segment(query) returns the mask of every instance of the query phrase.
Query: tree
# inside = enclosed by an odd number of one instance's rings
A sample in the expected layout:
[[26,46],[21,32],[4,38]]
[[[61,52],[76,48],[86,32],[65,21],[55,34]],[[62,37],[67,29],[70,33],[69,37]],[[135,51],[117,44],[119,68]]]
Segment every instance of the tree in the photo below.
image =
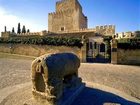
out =
[[136,37],[140,37],[140,31],[138,30],[139,31],[135,31]]
[[4,30],[4,32],[7,32],[7,29],[5,25]]
[[12,29],[12,33],[15,33],[14,26]]
[[25,24],[24,26],[23,24],[22,33],[24,33],[25,35],[26,31]]
[[28,28],[27,33],[30,33],[30,30]]
[[17,34],[20,34],[21,33],[20,24],[19,22],[18,25]]
[[135,33],[139,33],[140,35],[140,31],[138,30],[136,31],[135,32]]

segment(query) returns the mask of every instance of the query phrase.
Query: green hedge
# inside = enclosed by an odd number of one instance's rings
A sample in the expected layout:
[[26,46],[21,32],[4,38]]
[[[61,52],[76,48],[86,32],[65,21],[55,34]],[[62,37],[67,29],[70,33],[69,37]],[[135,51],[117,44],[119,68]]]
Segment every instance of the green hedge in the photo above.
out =
[[126,39],[119,39],[118,42],[118,48],[125,49],[140,49],[140,38],[134,38],[132,39],[128,38]]
[[4,38],[0,38],[0,43],[6,43],[21,44],[28,44],[43,45],[49,45],[60,46],[64,45],[65,46],[74,46],[81,47],[82,45],[81,40],[80,38],[76,38],[70,37],[72,38],[60,37],[55,37],[41,36],[37,36],[25,37],[21,36],[23,37],[16,37]]

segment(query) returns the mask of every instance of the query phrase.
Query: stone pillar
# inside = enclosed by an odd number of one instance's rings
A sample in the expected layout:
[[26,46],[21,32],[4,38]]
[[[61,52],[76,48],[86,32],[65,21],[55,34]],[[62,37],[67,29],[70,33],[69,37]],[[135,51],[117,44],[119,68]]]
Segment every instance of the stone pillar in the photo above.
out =
[[93,42],[93,58],[95,58],[95,42]]
[[107,44],[105,42],[105,58],[107,58]]
[[86,59],[86,54],[87,56],[86,52],[87,53],[86,49],[87,51],[86,44],[87,43],[84,43],[82,48],[81,49],[81,61],[82,63],[86,63],[87,62]]
[[82,36],[82,42],[80,42],[84,45],[81,47],[81,55],[80,59],[82,63],[86,63],[87,62],[86,57],[87,59],[87,47],[88,39],[84,36]]
[[117,39],[116,41],[115,36],[111,41],[111,63],[113,64],[117,64]]

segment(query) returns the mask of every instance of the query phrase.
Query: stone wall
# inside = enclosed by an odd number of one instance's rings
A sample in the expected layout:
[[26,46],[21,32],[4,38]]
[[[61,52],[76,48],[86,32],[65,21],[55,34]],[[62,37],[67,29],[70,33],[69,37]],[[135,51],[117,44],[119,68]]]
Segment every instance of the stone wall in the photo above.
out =
[[118,49],[117,54],[118,58],[117,56],[117,60],[118,64],[133,64],[136,65],[134,64],[140,65],[140,49],[133,50],[135,49],[131,50]]
[[56,12],[62,11],[70,9],[75,9],[75,0],[60,0],[62,1],[57,1],[56,4]]
[[10,32],[11,31],[7,32],[1,32],[1,37],[5,38],[17,36],[38,36],[36,35],[41,36],[48,35],[48,31],[44,30],[40,32],[35,32],[23,33],[19,34]]
[[106,36],[111,35],[109,36],[115,35],[115,25],[106,25],[104,26],[96,26],[96,32],[101,34],[104,35],[108,35]]
[[79,29],[87,28],[88,26],[87,25],[87,21],[88,21],[86,16],[84,16],[84,15],[81,11],[79,14],[79,26],[80,28]]
[[72,16],[74,15],[74,11],[72,10],[66,10],[68,11],[64,11],[53,13],[51,13],[50,12],[48,21],[49,25],[48,24],[49,28],[48,26],[50,32],[57,32],[62,31],[62,27],[64,32],[65,29],[65,31],[72,30],[73,29],[73,25],[74,21]]
[[134,38],[138,37],[137,34],[138,33],[133,32],[129,31],[131,32],[126,32],[116,33],[116,39],[121,39],[130,38]]
[[16,34],[9,31],[7,32],[1,32],[1,37],[8,38],[9,37],[16,36]]
[[34,45],[18,44],[0,44],[0,52],[15,54],[25,55],[38,57],[39,56],[43,55],[44,54],[48,54],[48,55],[50,54],[64,52],[71,52],[77,55],[81,60],[81,62],[85,62],[86,57],[86,53],[84,52],[86,52],[82,47],[81,49],[77,47],[73,47],[61,46],[56,46],[40,45]]

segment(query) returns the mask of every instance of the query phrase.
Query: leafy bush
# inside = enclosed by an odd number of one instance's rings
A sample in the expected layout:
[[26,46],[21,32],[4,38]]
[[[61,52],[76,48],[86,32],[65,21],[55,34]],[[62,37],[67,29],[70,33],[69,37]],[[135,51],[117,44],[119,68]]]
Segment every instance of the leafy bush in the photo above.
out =
[[29,37],[25,36],[27,37],[23,36],[18,36],[16,37],[4,38],[0,38],[0,43],[9,43],[18,44],[16,43],[23,44],[28,44],[43,45],[49,45],[60,46],[64,45],[65,46],[75,46],[80,47],[82,46],[81,41],[81,40],[82,39],[78,38],[70,37],[72,38],[68,37],[70,38],[64,37],[58,37],[42,36],[27,36]]
[[118,40],[118,48],[125,49],[140,49],[140,39],[138,38],[131,39],[127,38],[129,39],[122,39]]

